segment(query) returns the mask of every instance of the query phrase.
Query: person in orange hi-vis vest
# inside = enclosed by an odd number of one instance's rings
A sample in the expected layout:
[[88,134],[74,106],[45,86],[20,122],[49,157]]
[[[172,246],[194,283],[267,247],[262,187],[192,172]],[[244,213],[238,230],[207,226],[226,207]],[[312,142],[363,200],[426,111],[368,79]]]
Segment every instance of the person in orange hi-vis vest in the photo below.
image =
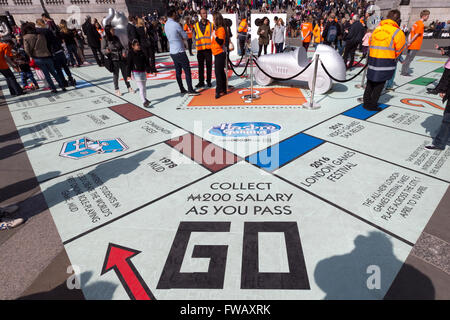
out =
[[306,22],[302,23],[301,28],[303,42],[302,44],[306,51],[307,52],[311,41],[313,30],[312,21],[312,17],[308,17],[305,21]]
[[430,14],[430,10],[423,10],[420,14],[420,19],[414,24],[408,37],[407,48],[408,49],[405,60],[402,67],[401,71],[401,75],[406,76],[410,76],[409,72],[409,68],[411,63],[420,49],[422,44],[424,33],[424,24],[429,18]]
[[189,50],[190,56],[193,56],[192,50],[192,46],[193,40],[192,41],[193,35],[193,26],[191,22],[191,18],[189,17],[188,16],[185,20],[184,28],[183,29],[186,33],[188,37],[187,41]]
[[367,62],[367,81],[363,99],[363,108],[370,111],[380,111],[383,109],[378,106],[378,101],[387,80],[391,79],[395,73],[397,60],[406,46],[405,35],[399,27],[400,19],[400,11],[395,9],[388,12],[387,19],[381,21],[377,28],[373,32],[369,42],[369,56]]
[[201,19],[194,26],[195,37],[197,52],[198,67],[199,77],[199,82],[196,86],[196,88],[200,88],[205,87],[205,78],[204,74],[205,64],[206,62],[206,71],[207,75],[206,80],[208,87],[212,87],[211,81],[212,75],[212,61],[211,40],[211,36],[213,29],[213,24],[207,20],[207,11],[204,7],[200,11]]
[[238,28],[239,51],[239,54],[242,55],[246,52],[244,52],[245,48],[245,44],[247,40],[248,34],[248,23],[246,17],[245,19],[245,14],[242,14],[241,19],[241,21]]
[[314,47],[317,47],[317,45],[323,42],[322,31],[323,33],[323,23],[321,26],[318,22],[313,29],[314,43]]

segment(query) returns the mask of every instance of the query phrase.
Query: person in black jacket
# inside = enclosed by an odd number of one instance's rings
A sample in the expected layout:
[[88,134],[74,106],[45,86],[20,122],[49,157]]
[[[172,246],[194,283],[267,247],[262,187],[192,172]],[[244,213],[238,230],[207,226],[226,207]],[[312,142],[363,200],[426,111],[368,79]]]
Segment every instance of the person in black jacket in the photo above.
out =
[[[150,38],[143,19],[139,18],[137,20],[136,28],[137,36],[138,36],[137,40],[139,41],[140,47],[140,48],[150,61],[152,72],[155,72],[155,53],[153,48],[153,44],[150,40]],[[135,40],[136,39],[132,39],[131,41]]]
[[100,49],[101,45],[101,37],[92,23],[91,17],[87,15],[85,23],[82,26],[82,30],[85,35],[87,38],[87,42],[93,53],[94,57],[96,61],[99,66],[103,66],[104,64],[104,57]]
[[138,40],[134,39],[131,45],[131,49],[129,52],[127,60],[127,70],[128,72],[127,77],[130,78],[132,74],[139,89],[140,96],[144,107],[149,108],[150,102],[146,97],[146,78],[147,73],[152,73],[148,57],[146,55],[142,50]]
[[331,46],[334,45],[335,49],[337,46],[338,39],[341,35],[341,29],[339,25],[335,20],[336,16],[335,18],[334,12],[328,16],[328,21],[325,27],[322,35],[324,40],[324,44]]
[[[438,84],[435,88],[427,88],[427,93],[430,94],[438,94],[439,92],[439,87],[442,87],[447,78],[450,77],[450,58],[449,58],[445,65],[443,74]],[[437,44],[435,44],[435,48],[441,52],[441,55],[446,55],[450,57],[450,46],[444,47],[442,47]]]
[[[365,33],[365,29],[359,20],[358,15],[354,15],[352,19],[352,23],[348,33],[343,37],[346,42],[344,52],[344,63],[346,64],[347,68],[353,68],[355,52],[359,45],[361,43]],[[347,66],[347,62],[350,55],[350,64]]]
[[61,20],[60,23],[59,27],[61,31],[59,34],[61,38],[66,46],[69,55],[70,65],[73,66],[80,67],[83,63],[79,55],[78,54],[78,47],[77,43],[75,39],[76,30],[74,29],[69,29],[65,20]]
[[446,146],[449,141],[450,135],[450,72],[445,72],[442,77],[437,88],[436,88],[439,93],[440,97],[443,98],[443,102],[448,101],[444,112],[442,123],[438,132],[431,145],[426,146],[425,148],[431,150],[444,150]]
[[118,80],[119,76],[119,71],[121,71],[125,83],[127,88],[130,93],[135,93],[131,86],[127,78],[126,54],[127,50],[122,45],[119,38],[115,36],[113,27],[108,24],[105,28],[105,36],[102,40],[102,49],[107,57],[112,60],[113,72],[113,80],[114,84],[115,92],[117,96],[121,96]]
[[146,28],[147,34],[150,44],[150,64],[152,71],[152,72],[157,73],[155,53],[157,52],[158,48],[157,41],[158,37],[153,21],[152,23],[151,21],[147,23]]
[[131,44],[134,39],[139,39],[136,26],[136,18],[133,16],[129,16],[128,21],[129,19],[129,23],[127,25],[127,30],[129,46],[131,49]]

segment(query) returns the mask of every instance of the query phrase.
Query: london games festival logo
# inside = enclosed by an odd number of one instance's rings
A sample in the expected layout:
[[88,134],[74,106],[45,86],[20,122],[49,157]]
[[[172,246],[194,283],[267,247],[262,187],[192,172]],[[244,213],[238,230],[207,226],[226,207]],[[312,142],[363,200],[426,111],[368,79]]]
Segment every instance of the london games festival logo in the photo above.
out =
[[209,133],[216,136],[237,137],[262,136],[268,135],[278,131],[281,129],[281,126],[276,124],[263,122],[240,122],[238,123],[223,123],[219,126],[215,126],[209,130]]
[[69,158],[74,159],[81,159],[95,154],[99,154],[115,152],[120,152],[128,149],[128,147],[120,138],[104,140],[94,140],[86,137],[83,138],[67,142],[64,143],[61,151],[60,156]]

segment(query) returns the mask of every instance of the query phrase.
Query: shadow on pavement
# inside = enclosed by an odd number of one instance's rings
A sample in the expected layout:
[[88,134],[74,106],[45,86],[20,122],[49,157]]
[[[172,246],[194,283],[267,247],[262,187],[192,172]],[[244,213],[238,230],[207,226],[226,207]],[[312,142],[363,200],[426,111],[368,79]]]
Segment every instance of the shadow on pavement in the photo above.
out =
[[[393,252],[393,246],[390,240],[385,234],[378,232],[372,232],[367,236],[358,236],[354,241],[355,248],[348,254],[334,256],[323,260],[318,263],[315,270],[314,275],[317,284],[326,294],[325,299],[333,299],[338,300],[349,299],[353,300],[380,299],[384,299],[384,294],[388,291],[403,263],[397,259]],[[435,295],[435,289],[430,279],[412,266],[404,266],[402,270],[408,272],[408,287],[403,294],[399,294],[399,299],[434,299]],[[376,278],[376,268],[378,268],[380,277]],[[376,289],[369,289],[369,285],[374,285]],[[378,280],[379,286],[379,290],[376,285]]]
[[[69,286],[73,288],[76,284],[76,281],[74,277],[69,277],[68,280],[62,283],[55,288],[49,291],[33,294],[19,298],[18,300],[83,300],[86,298],[80,289],[69,289]],[[106,281],[99,281],[87,284],[89,280],[93,275],[92,271],[84,272],[80,275],[79,281],[85,292],[101,293],[101,300],[111,300],[116,289],[117,289],[117,285]],[[96,299],[96,297],[91,297],[91,299]]]
[[[74,191],[70,186],[66,179],[62,181],[52,185],[40,193],[29,198],[20,203],[21,210],[16,216],[28,219],[44,211],[48,208],[50,209],[60,203],[66,201],[62,195],[62,191],[69,191],[75,198]],[[122,175],[127,175],[139,167],[140,163],[149,157],[154,151],[152,150],[145,150],[126,158],[122,157],[98,165],[93,169],[85,174],[86,177],[91,173],[96,173],[101,179],[102,185],[111,179],[117,178]],[[52,172],[45,174],[50,177],[50,174],[56,172]]]

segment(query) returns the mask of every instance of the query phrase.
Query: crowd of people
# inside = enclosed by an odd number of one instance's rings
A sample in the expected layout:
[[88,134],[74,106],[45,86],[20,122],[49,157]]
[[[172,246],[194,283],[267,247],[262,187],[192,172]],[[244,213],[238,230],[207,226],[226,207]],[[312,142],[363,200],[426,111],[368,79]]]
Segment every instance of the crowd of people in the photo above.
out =
[[[409,67],[422,44],[426,22],[431,14],[427,9],[421,12],[419,20],[408,30],[401,26],[401,19],[399,10],[391,10],[383,20],[375,25],[371,19],[370,3],[363,0],[308,0],[298,1],[276,0],[271,1],[247,0],[178,0],[172,2],[165,16],[156,10],[146,15],[128,17],[127,34],[129,42],[124,44],[117,35],[114,27],[87,16],[81,27],[76,28],[63,19],[57,25],[46,12],[34,22],[24,22],[20,26],[14,25],[10,34],[1,34],[0,51],[0,73],[5,77],[11,95],[18,96],[40,88],[37,80],[44,82],[44,88],[55,94],[60,90],[65,91],[68,86],[77,86],[70,68],[78,68],[86,62],[85,47],[89,46],[97,64],[111,71],[116,95],[120,96],[119,79],[120,72],[128,92],[135,93],[131,85],[131,78],[136,83],[144,107],[150,107],[151,102],[147,99],[146,90],[147,74],[156,74],[155,53],[168,52],[175,66],[176,80],[181,94],[199,95],[198,89],[212,86],[213,63],[216,81],[215,98],[219,99],[228,93],[227,77],[225,71],[228,51],[235,50],[230,40],[233,32],[237,32],[239,54],[244,54],[251,27],[249,16],[251,11],[274,12],[290,9],[296,10],[286,25],[282,18],[274,18],[275,26],[271,28],[269,18],[265,17],[256,22],[259,49],[257,55],[266,54],[270,40],[274,42],[276,52],[283,52],[286,34],[299,39],[307,51],[311,43],[315,46],[322,43],[333,47],[342,55],[347,67],[352,68],[354,64],[355,51],[359,48],[367,59],[367,81],[363,99],[363,107],[370,111],[379,111],[378,100],[384,88],[392,89],[398,61],[403,62],[401,74],[409,77]],[[430,94],[439,94],[447,103],[442,124],[437,135],[427,149],[444,149],[450,136],[450,58],[445,65],[443,76],[436,88],[428,90]],[[17,205],[0,209],[0,229],[12,228],[22,223],[23,219],[7,219],[3,217],[18,210]],[[198,64],[199,83],[193,86],[190,63],[186,50],[193,56],[195,47]],[[238,14],[239,20],[235,30],[231,30],[231,25],[219,11]],[[449,55],[450,47],[435,46],[444,55]],[[19,73],[22,86],[17,81],[10,67]],[[447,26],[435,22],[433,27],[442,29]],[[182,79],[182,71],[185,75],[186,89]],[[208,14],[212,14],[212,21],[208,20]],[[404,62],[401,54],[405,54]]]

